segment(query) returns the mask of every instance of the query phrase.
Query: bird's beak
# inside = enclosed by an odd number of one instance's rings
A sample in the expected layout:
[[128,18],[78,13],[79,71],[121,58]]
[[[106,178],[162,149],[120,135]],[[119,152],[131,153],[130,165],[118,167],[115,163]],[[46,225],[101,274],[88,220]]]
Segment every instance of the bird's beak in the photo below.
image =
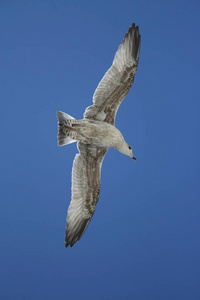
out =
[[133,155],[132,158],[132,159],[136,161],[136,159]]

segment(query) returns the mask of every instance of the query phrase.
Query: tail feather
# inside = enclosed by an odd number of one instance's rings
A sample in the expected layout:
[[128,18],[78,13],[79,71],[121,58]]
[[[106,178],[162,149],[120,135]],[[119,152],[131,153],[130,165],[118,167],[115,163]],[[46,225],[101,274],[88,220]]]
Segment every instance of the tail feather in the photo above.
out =
[[63,146],[72,143],[76,142],[76,140],[75,140],[66,134],[67,133],[63,131],[63,123],[70,120],[74,120],[74,118],[67,114],[63,112],[59,111],[56,113],[58,120],[58,137],[57,135],[58,141],[58,146]]
[[61,122],[69,120],[73,120],[74,118],[71,116],[63,112],[59,111],[57,111],[56,116],[57,114],[58,121]]

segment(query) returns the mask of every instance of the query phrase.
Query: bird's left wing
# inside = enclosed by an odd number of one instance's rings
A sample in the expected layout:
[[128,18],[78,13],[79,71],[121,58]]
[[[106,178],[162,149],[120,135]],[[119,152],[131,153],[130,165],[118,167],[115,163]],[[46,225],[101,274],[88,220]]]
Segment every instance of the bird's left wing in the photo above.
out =
[[72,198],[68,209],[66,229],[65,238],[65,247],[71,246],[72,247],[76,241],[80,240],[88,225],[94,213],[99,197],[100,190],[101,168],[102,162],[107,150],[106,148],[97,147],[93,145],[88,145],[78,142],[78,146],[79,154],[76,155],[73,163],[72,178]]
[[84,114],[84,118],[92,119],[106,122],[110,124],[114,125],[115,121],[115,117],[118,109],[121,103],[127,94],[133,83],[135,73],[137,69],[139,57],[140,45],[140,39],[139,28],[133,23],[126,34],[114,57],[113,64],[103,77],[96,90],[93,97],[93,105],[87,108]]

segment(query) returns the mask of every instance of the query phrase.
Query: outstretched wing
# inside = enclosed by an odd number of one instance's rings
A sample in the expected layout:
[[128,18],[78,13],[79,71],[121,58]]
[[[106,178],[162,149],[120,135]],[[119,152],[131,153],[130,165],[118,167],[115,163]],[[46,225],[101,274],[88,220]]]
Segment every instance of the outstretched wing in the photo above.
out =
[[79,154],[76,155],[73,163],[72,178],[72,198],[68,209],[66,229],[65,238],[65,247],[71,246],[72,247],[76,241],[80,240],[88,225],[93,215],[99,198],[100,188],[101,166],[105,155],[107,150],[106,148],[97,147],[93,145],[88,145],[78,142],[78,146]]
[[139,57],[140,43],[140,39],[139,28],[133,23],[126,34],[114,57],[113,63],[109,70],[105,74],[94,93],[93,100],[93,105],[87,108],[84,114],[84,118],[92,119],[107,122],[114,125],[115,121],[115,117],[118,109],[121,103],[127,94],[133,83],[135,74],[137,69]]

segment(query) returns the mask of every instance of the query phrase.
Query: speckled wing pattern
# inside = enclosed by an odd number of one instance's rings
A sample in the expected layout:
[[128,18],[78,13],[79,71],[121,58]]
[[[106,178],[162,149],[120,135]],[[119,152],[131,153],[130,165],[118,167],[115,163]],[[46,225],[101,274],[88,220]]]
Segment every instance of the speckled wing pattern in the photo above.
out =
[[139,28],[133,23],[126,34],[114,57],[113,63],[109,70],[105,74],[94,93],[93,100],[93,105],[87,108],[84,114],[84,118],[92,119],[107,122],[110,124],[114,125],[115,121],[115,118],[118,108],[130,89],[133,83],[138,64],[140,47],[140,39]]
[[72,247],[76,241],[80,239],[85,231],[94,213],[99,197],[100,190],[101,170],[102,162],[107,150],[106,148],[98,147],[94,145],[88,145],[78,142],[78,146],[79,154],[76,155],[73,163],[72,178],[72,197],[70,205],[68,210],[66,230],[65,237],[65,247],[71,246]]

